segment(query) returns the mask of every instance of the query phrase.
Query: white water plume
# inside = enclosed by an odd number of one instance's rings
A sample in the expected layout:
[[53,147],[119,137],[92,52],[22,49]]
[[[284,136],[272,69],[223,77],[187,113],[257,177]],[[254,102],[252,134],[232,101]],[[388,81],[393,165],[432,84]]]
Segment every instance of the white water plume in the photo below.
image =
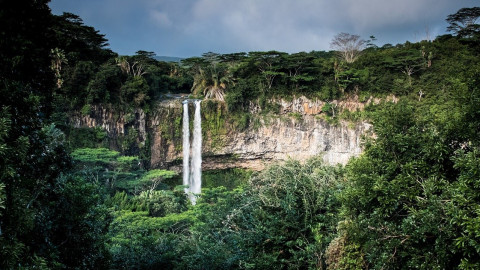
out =
[[183,184],[189,186],[184,190],[187,193],[192,204],[196,204],[196,198],[195,194],[201,194],[201,170],[202,158],[201,154],[202,150],[202,141],[201,118],[201,100],[194,100],[195,107],[193,131],[193,139],[191,147],[191,161],[190,158],[190,133],[189,129],[188,100],[183,102],[184,115],[183,113]]
[[[182,130],[183,134],[183,185],[186,186],[190,186],[189,179],[190,170],[189,166],[190,152],[190,140],[189,121],[188,106],[188,102],[184,100],[183,105],[183,126]],[[185,192],[187,193],[189,192],[189,188],[185,188]]]

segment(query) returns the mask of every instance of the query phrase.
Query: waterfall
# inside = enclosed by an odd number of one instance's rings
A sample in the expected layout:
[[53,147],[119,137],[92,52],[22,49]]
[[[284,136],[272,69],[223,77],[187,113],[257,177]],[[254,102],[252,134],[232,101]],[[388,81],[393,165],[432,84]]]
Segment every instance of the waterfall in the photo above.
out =
[[201,167],[202,159],[201,155],[202,149],[202,141],[201,118],[201,100],[194,100],[195,108],[194,119],[193,138],[191,150],[192,153],[190,161],[190,133],[189,129],[188,100],[183,102],[184,115],[183,120],[183,184],[190,186],[184,190],[188,195],[192,204],[196,204],[196,198],[194,194],[201,194]]
[[[184,101],[183,102],[183,126],[182,130],[183,136],[183,185],[188,186],[190,186],[189,179],[190,170],[189,166],[190,152],[190,137],[189,124],[188,101],[186,100]],[[185,188],[185,192],[187,193],[189,192],[189,188]]]

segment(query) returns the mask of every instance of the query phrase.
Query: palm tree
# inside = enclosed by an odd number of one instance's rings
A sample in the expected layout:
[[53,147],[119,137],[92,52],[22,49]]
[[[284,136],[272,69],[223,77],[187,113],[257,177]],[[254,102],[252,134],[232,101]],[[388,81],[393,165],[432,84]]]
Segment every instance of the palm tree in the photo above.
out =
[[62,49],[56,48],[55,49],[51,49],[51,54],[50,54],[52,58],[51,63],[51,69],[55,72],[55,76],[57,80],[57,88],[61,88],[63,81],[61,74],[62,64],[68,62],[65,53]]
[[234,84],[234,82],[231,73],[226,65],[219,64],[215,63],[210,63],[212,65],[201,68],[199,68],[197,72],[194,76],[194,82],[192,88],[192,92],[197,95],[202,92],[206,99],[215,99],[220,101],[224,101],[225,92],[229,86]]
[[124,74],[128,75],[132,75],[135,77],[140,77],[147,73],[144,69],[144,68],[143,64],[138,62],[139,61],[134,61],[132,65],[130,62],[132,57],[121,56],[115,59],[117,64],[121,69]]

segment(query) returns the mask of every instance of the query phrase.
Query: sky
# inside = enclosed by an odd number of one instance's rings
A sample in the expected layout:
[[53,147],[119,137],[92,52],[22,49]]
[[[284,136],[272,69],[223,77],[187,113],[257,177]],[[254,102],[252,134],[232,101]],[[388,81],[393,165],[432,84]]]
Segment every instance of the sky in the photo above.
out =
[[330,50],[330,42],[336,34],[343,32],[359,35],[367,41],[371,35],[376,37],[376,45],[381,46],[387,43],[395,45],[406,41],[415,42],[445,34],[447,24],[445,20],[449,14],[457,12],[460,8],[480,6],[480,0],[52,0],[49,5],[53,14],[59,15],[66,11],[80,16],[86,25],[94,27],[109,40],[109,48],[121,55],[132,55],[139,50],[151,51],[160,56],[190,57],[199,56],[207,52],[226,53],[274,50],[291,53]]

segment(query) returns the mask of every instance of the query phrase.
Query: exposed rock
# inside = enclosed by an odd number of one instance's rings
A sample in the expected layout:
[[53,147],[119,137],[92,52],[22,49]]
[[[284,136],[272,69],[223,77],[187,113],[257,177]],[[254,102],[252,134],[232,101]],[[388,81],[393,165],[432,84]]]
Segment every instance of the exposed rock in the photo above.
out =
[[[261,170],[270,162],[274,160],[285,160],[290,158],[304,160],[316,155],[323,155],[324,160],[330,164],[346,164],[351,157],[359,155],[362,151],[361,138],[370,129],[371,125],[365,122],[354,124],[344,122],[334,125],[328,124],[325,120],[318,116],[321,112],[324,102],[318,100],[312,101],[304,97],[300,97],[291,101],[279,100],[280,114],[267,120],[260,118],[261,125],[257,128],[251,127],[239,133],[232,129],[228,129],[227,133],[221,136],[221,147],[208,136],[209,132],[204,130],[203,153],[203,169],[221,169],[233,167],[249,168],[256,170]],[[151,162],[152,167],[166,167],[179,171],[181,170],[180,160],[182,156],[180,140],[166,142],[161,130],[155,126],[160,126],[161,120],[157,119],[151,121],[153,134],[153,138]],[[181,114],[181,106],[179,100],[175,106],[169,103],[159,104],[158,111],[166,110],[179,115]],[[250,107],[253,112],[260,112],[259,108],[252,103]],[[348,103],[344,102],[337,106],[354,107],[352,102]],[[162,118],[166,121],[172,121],[164,111]],[[297,113],[301,117],[287,117],[291,113]],[[363,109],[364,105],[358,105],[355,109]]]
[[[92,105],[90,109],[90,113],[85,115],[78,112],[73,115],[70,120],[73,127],[78,128],[85,127],[92,128],[99,127],[107,131],[108,137],[113,141],[120,137],[125,135],[129,127],[133,127],[138,133],[138,138],[137,140],[140,146],[145,143],[147,136],[147,124],[145,112],[141,109],[137,108],[132,111],[127,113],[125,112],[116,110],[108,106]],[[110,145],[115,148],[119,148],[115,142]]]
[[287,113],[299,113],[305,115],[314,115],[318,114],[322,112],[322,107],[324,106],[325,102],[318,100],[311,100],[307,98],[302,96],[303,97],[296,98],[290,101],[285,101],[287,100],[282,99],[278,102],[280,106],[280,113],[284,114]]
[[[278,100],[271,100],[270,102],[276,103],[280,105],[280,114],[293,113],[299,113],[303,115],[316,115],[322,113],[322,108],[327,102],[316,99],[312,100],[307,98],[301,95],[300,97],[289,100],[282,99]],[[371,97],[367,100],[363,102],[359,102],[359,97],[356,95],[351,96],[351,97],[344,100],[334,100],[330,103],[337,107],[340,110],[348,110],[352,112],[364,110],[365,106],[372,104],[377,104],[384,100],[388,102],[398,102],[398,98],[394,95],[390,95],[383,99]],[[253,110],[249,111],[257,113],[261,110],[258,107]],[[254,107],[254,105],[251,105],[250,108]]]
[[275,119],[268,125],[264,125],[256,131],[252,130],[236,134],[226,145],[222,150],[221,154],[236,154],[240,160],[284,160],[290,158],[303,160],[313,156],[322,154],[325,161],[330,164],[347,163],[350,157],[359,155],[362,151],[361,144],[361,137],[370,126],[365,123],[360,123],[351,128],[345,123],[341,123],[337,125],[331,125],[321,119],[317,119],[312,116],[303,116],[302,119]]
[[[203,167],[214,169],[233,167],[239,167],[260,170],[269,162],[275,160],[285,160],[290,158],[304,160],[316,155],[323,155],[324,160],[330,164],[346,164],[351,157],[359,155],[362,151],[361,142],[361,137],[370,129],[371,125],[365,122],[359,123],[352,127],[347,123],[343,122],[337,125],[331,125],[322,119],[318,119],[313,116],[305,115],[302,119],[282,118],[272,119],[268,125],[264,124],[256,130],[250,128],[242,132],[232,132],[224,138],[224,146],[219,149],[212,147],[211,142],[205,139],[203,148],[204,156]],[[159,157],[152,151],[152,163],[162,160],[165,165],[181,158],[181,151],[171,152],[176,148],[171,145]],[[155,138],[162,137],[158,133]],[[159,146],[156,142],[154,145]]]
[[[182,142],[179,140],[174,140],[175,136],[175,130],[171,128],[163,129],[161,127],[170,126],[173,124],[175,117],[181,117],[183,108],[180,100],[176,99],[174,100],[166,100],[159,103],[152,112],[149,118],[149,129],[151,133],[151,156],[150,165],[154,168],[160,168],[169,167],[182,157],[180,156],[181,150],[181,146],[177,145]],[[179,141],[176,144],[175,141]]]
[[[232,127],[225,123],[225,133],[217,134],[215,140],[210,136],[209,130],[203,130],[203,169],[221,169],[233,167],[248,168],[261,171],[269,162],[276,160],[285,160],[290,158],[303,160],[316,155],[323,155],[324,160],[330,164],[346,164],[351,157],[359,155],[362,151],[361,137],[367,134],[371,127],[369,123],[363,122],[354,124],[343,122],[334,125],[330,124],[322,118],[322,109],[326,102],[318,100],[311,100],[304,97],[300,97],[292,100],[279,100],[275,101],[279,106],[279,114],[268,118],[261,117],[258,113],[262,110],[254,102],[250,106],[251,113],[256,117],[260,124],[252,125],[244,131],[238,132]],[[101,127],[107,131],[110,138],[124,135],[129,125],[137,129],[139,135],[138,142],[143,144],[150,137],[151,157],[150,164],[151,168],[166,168],[181,171],[182,158],[181,133],[182,108],[181,99],[173,99],[159,102],[147,116],[140,108],[131,113],[114,112],[110,109],[99,106],[93,106],[90,115],[75,115],[72,120],[75,127]],[[354,111],[363,109],[367,103],[377,103],[381,101],[372,98],[363,103],[353,100],[330,102],[339,108]],[[394,97],[389,100],[396,101]]]
[[82,115],[81,113],[77,113],[72,117],[71,122],[75,128],[88,127],[92,128],[96,127],[100,127],[107,131],[108,137],[113,137],[125,134],[125,118],[123,113],[119,112],[114,113],[114,110],[98,105],[93,105],[90,109],[90,114]]

